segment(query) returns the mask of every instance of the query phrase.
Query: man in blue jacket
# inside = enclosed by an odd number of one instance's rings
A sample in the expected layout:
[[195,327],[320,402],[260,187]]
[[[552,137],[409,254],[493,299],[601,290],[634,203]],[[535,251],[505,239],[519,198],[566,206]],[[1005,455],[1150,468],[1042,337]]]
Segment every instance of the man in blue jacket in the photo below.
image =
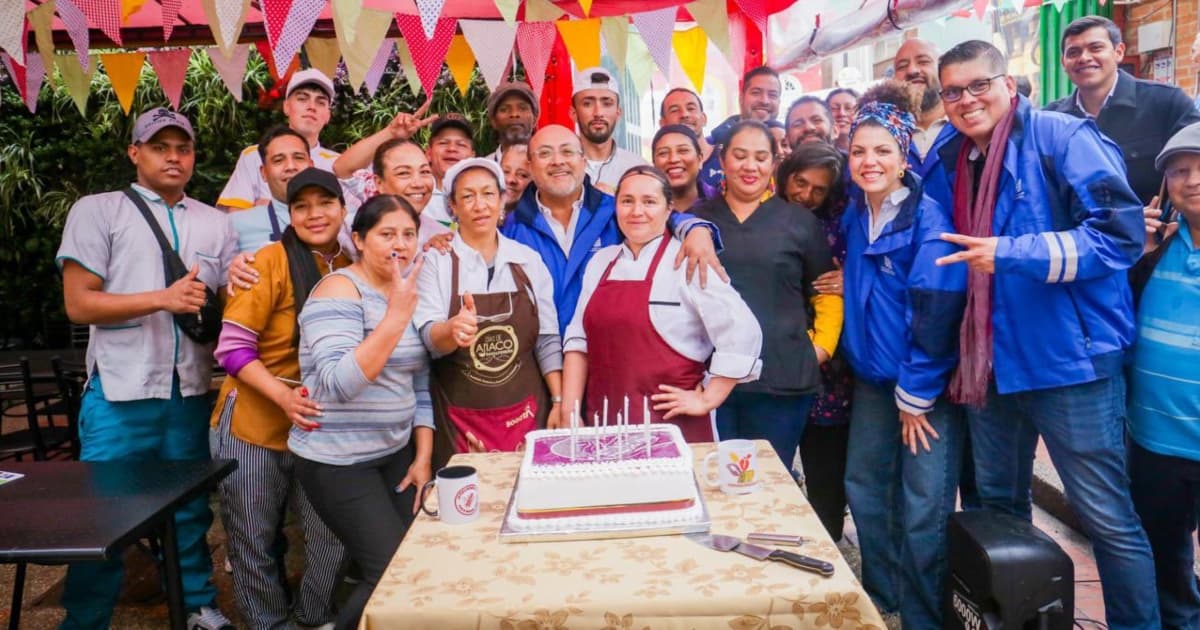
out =
[[1034,110],[1026,98],[1018,96],[1002,52],[984,41],[967,41],[940,58],[939,73],[947,116],[959,134],[939,152],[950,188],[956,232],[942,236],[965,250],[939,259],[939,264],[965,263],[969,266],[967,300],[960,336],[960,362],[948,388],[952,399],[968,405],[968,419],[976,461],[977,485],[984,507],[1031,518],[1030,482],[1035,445],[1040,434],[1063,481],[1068,498],[1094,547],[1110,629],[1159,628],[1151,551],[1131,501],[1124,448],[1125,386],[1121,363],[1134,335],[1132,299],[1125,272],[1140,256],[1144,241],[1142,205],[1129,186],[1120,150],[1088,120]]
[[[532,248],[540,253],[554,281],[554,297],[561,334],[574,315],[582,285],[583,274],[593,254],[602,247],[620,243],[623,239],[616,223],[614,198],[594,187],[586,175],[586,164],[580,139],[574,132],[560,125],[550,125],[536,132],[528,145],[532,180],[513,212],[507,217],[501,230],[504,235]],[[685,214],[675,213],[669,225],[684,244],[675,263],[676,268],[687,257],[689,277],[698,266],[702,284],[710,266],[728,280],[715,252],[719,249],[719,236],[714,225]],[[689,231],[696,226],[706,226],[709,230]]]

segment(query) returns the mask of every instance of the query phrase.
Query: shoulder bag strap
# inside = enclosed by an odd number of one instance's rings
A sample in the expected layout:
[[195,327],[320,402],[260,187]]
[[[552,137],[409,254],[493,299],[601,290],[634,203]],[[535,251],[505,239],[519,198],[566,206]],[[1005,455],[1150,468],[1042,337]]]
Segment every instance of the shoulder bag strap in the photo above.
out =
[[[154,234],[162,251],[164,258],[174,257],[175,269],[187,269],[178,253],[167,240],[158,222],[143,198],[130,187],[125,189],[124,193],[136,206]],[[166,277],[165,281],[168,286],[177,278]]]

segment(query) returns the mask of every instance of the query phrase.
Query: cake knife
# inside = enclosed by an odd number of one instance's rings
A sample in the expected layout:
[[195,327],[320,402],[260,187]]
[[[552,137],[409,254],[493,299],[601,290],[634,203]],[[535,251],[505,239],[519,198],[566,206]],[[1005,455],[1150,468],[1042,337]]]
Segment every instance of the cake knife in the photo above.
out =
[[819,574],[825,577],[833,576],[834,567],[831,563],[808,556],[788,551],[763,547],[744,542],[735,537],[715,534],[693,533],[685,536],[697,543],[715,550],[724,552],[733,551],[759,561],[768,560],[781,562],[803,570]]

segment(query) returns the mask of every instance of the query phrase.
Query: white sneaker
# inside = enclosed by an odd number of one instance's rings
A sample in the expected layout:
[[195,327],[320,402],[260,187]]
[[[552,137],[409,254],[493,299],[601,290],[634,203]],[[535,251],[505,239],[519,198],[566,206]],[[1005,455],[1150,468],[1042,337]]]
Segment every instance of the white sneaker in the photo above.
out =
[[201,607],[199,611],[193,613],[188,617],[187,626],[188,630],[236,630],[235,626],[227,619],[219,609],[207,607]]

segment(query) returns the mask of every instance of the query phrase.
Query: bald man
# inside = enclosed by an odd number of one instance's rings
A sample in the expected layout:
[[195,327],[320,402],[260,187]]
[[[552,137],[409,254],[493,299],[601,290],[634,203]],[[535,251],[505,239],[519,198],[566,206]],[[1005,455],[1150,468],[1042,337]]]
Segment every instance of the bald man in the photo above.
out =
[[[941,87],[938,77],[938,59],[940,52],[935,45],[928,41],[916,38],[905,41],[896,53],[893,62],[894,77],[898,80],[905,81],[919,98],[919,110],[917,118],[917,129],[914,133],[909,147],[908,160],[911,170],[925,181],[932,177],[944,179],[945,175],[940,166],[939,149],[954,136],[954,130],[948,123],[940,93]],[[948,194],[933,195],[947,209],[952,207]],[[925,185],[926,192],[951,190],[948,186]]]
[[[574,132],[560,125],[549,125],[538,131],[530,140],[528,151],[532,181],[501,229],[504,235],[532,248],[540,253],[554,280],[555,301],[561,334],[573,317],[581,288],[584,271],[593,254],[601,248],[623,242],[616,220],[614,197],[592,186],[585,178],[586,162],[582,143]],[[685,244],[675,262],[677,268],[686,257],[689,271],[699,268],[703,283],[709,266],[725,277],[717,255],[719,236],[714,225],[686,214],[674,213],[667,226]],[[699,225],[710,229],[691,230]]]

